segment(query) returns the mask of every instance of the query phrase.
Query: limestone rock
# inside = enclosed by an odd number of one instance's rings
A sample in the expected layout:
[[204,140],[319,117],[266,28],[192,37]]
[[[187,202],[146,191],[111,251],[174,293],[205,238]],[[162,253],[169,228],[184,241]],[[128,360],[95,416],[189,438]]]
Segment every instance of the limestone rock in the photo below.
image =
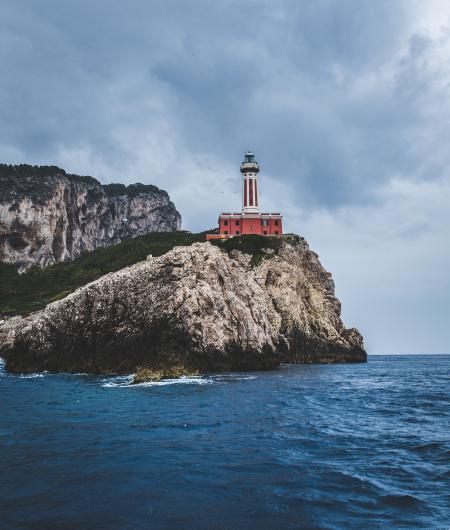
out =
[[103,277],[79,289],[64,299],[50,304],[44,311],[0,328],[0,356],[5,358],[7,369],[13,372],[62,371],[97,373],[129,373],[141,368],[163,370],[181,366],[184,370],[204,372],[213,371],[270,369],[282,362],[365,362],[366,356],[360,335],[355,329],[347,330],[340,319],[340,303],[334,295],[334,285],[330,274],[323,269],[316,254],[309,250],[306,242],[297,236],[287,236],[282,238],[278,249],[256,263],[247,255],[237,249],[229,253],[209,243],[197,243],[189,247],[177,247],[163,256],[152,258]]
[[80,177],[68,174],[58,167],[14,166],[0,165],[0,262],[17,264],[20,271],[25,271],[33,265],[43,266],[77,257],[83,252],[93,250],[98,247],[116,244],[125,239],[151,232],[177,231],[181,226],[181,217],[166,192],[150,185],[133,185],[126,187],[122,185],[102,185],[91,177]]

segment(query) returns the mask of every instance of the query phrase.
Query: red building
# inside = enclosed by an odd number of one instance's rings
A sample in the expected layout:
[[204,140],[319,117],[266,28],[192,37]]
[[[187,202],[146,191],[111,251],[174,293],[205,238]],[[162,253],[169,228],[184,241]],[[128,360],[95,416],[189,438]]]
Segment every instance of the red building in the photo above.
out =
[[206,239],[214,239],[219,238],[224,239],[235,236],[245,234],[254,234],[272,236],[277,236],[282,234],[282,215],[279,213],[269,213],[261,212],[259,207],[258,182],[259,165],[256,161],[253,153],[248,151],[240,167],[242,178],[242,212],[222,212],[219,217],[219,234],[208,234]]

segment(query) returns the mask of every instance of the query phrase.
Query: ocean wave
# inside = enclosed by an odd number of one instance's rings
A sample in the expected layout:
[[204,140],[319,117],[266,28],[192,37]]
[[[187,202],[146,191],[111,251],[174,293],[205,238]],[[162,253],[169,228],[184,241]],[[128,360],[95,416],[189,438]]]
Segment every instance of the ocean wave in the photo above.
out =
[[117,376],[104,379],[101,381],[103,388],[112,388],[121,387],[134,388],[150,386],[162,386],[178,384],[209,384],[213,382],[199,376],[183,376],[177,379],[164,379],[160,381],[153,381],[134,384],[133,382],[134,374],[124,376]]
[[115,388],[120,387],[133,388],[157,386],[162,386],[182,384],[192,384],[201,385],[217,383],[222,383],[238,381],[252,380],[258,377],[255,375],[246,375],[235,373],[230,373],[228,374],[220,374],[197,376],[185,376],[175,379],[164,379],[160,381],[153,381],[134,384],[133,383],[134,374],[123,376],[118,376],[108,377],[101,380],[101,383],[104,388]]
[[101,383],[103,387],[107,388],[127,386],[130,386],[132,382],[134,376],[132,373],[131,375],[121,376],[110,376],[101,380]]
[[29,379],[40,378],[44,377],[49,374],[48,373],[48,372],[35,373],[13,374],[8,374],[6,371],[5,366],[6,364],[4,359],[0,357],[0,377],[4,376],[17,377],[24,379]]
[[148,382],[134,384],[129,385],[133,387],[152,386],[162,386],[178,384],[198,384],[200,385],[213,383],[213,381],[209,379],[203,378],[200,376],[183,376],[176,379],[164,379],[160,381]]
[[395,383],[392,381],[385,381],[377,379],[374,380],[370,378],[362,378],[346,382],[343,386],[344,389],[349,388],[347,389],[354,388],[370,389],[381,388],[385,388],[393,385]]
[[443,446],[442,442],[435,441],[433,442],[426,443],[412,447],[412,451],[416,452],[420,452],[435,451],[442,449]]
[[252,375],[236,373],[230,373],[226,374],[220,374],[208,376],[210,377],[216,382],[240,381],[257,379],[255,378],[259,377],[256,375]]
[[42,378],[48,375],[48,372],[41,372],[37,373],[21,374],[20,374],[17,376],[23,379],[27,379]]
[[388,495],[381,496],[379,500],[380,502],[389,506],[401,508],[416,509],[421,505],[420,499],[412,495],[408,494],[390,494]]
[[21,379],[35,379],[37,378],[44,377],[49,374],[47,373],[49,372],[34,372],[27,374],[8,374],[8,373],[5,368],[6,364],[5,359],[0,358],[0,377],[5,376],[14,377],[18,377]]

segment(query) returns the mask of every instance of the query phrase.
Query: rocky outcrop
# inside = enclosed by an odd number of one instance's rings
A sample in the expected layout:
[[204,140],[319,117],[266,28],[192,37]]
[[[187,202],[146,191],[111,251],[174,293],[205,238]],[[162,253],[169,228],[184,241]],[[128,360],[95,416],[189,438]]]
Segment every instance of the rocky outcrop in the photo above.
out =
[[153,370],[165,370],[171,367],[191,373],[197,371],[251,370],[272,368],[283,362],[307,363],[316,362],[364,362],[366,358],[361,335],[354,329],[345,329],[340,317],[340,304],[334,294],[334,285],[330,274],[323,269],[316,254],[308,249],[307,243],[299,236],[283,236],[274,248],[263,249],[257,256],[234,249],[228,251],[208,243],[197,243],[189,247],[177,247],[163,256],[147,260],[103,277],[79,289],[62,300],[51,304],[42,312],[3,326],[0,354],[10,372],[63,371],[98,373],[128,373],[143,367]]
[[181,228],[181,217],[166,192],[154,186],[138,184],[127,186],[115,184],[102,186],[99,182],[91,177],[82,177],[66,174],[64,170],[53,166],[40,167],[23,165],[17,166],[0,165],[0,262],[16,264],[21,272],[34,265],[43,266],[77,257],[84,251],[93,250],[98,247],[116,244],[125,239],[151,232],[174,231]]

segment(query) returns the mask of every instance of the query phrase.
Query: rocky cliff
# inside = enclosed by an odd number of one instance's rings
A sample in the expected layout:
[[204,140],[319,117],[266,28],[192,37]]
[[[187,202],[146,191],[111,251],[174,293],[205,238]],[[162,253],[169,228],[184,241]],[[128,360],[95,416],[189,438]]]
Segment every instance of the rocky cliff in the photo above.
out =
[[356,329],[345,329],[340,317],[340,304],[334,294],[333,280],[303,239],[297,236],[285,236],[279,239],[258,238],[269,248],[260,248],[258,252],[238,249],[247,236],[232,239],[227,248],[220,248],[209,243],[197,243],[189,247],[177,247],[163,256],[149,259],[105,276],[79,289],[64,299],[49,305],[44,311],[21,320],[4,324],[0,332],[0,356],[5,358],[7,369],[12,372],[65,371],[96,373],[128,373],[142,367],[158,370],[174,367],[192,371],[254,370],[274,367],[283,362],[307,363],[314,362],[364,362],[366,358],[361,336]]
[[92,177],[81,177],[68,174],[63,170],[54,166],[41,167],[24,165],[14,166],[0,165],[0,262],[16,264],[22,272],[34,264],[42,266],[61,261],[73,259],[82,253],[99,247],[115,244],[125,239],[150,232],[173,231],[181,228],[181,217],[166,192],[151,185],[136,184],[127,187],[117,184],[103,186]]

